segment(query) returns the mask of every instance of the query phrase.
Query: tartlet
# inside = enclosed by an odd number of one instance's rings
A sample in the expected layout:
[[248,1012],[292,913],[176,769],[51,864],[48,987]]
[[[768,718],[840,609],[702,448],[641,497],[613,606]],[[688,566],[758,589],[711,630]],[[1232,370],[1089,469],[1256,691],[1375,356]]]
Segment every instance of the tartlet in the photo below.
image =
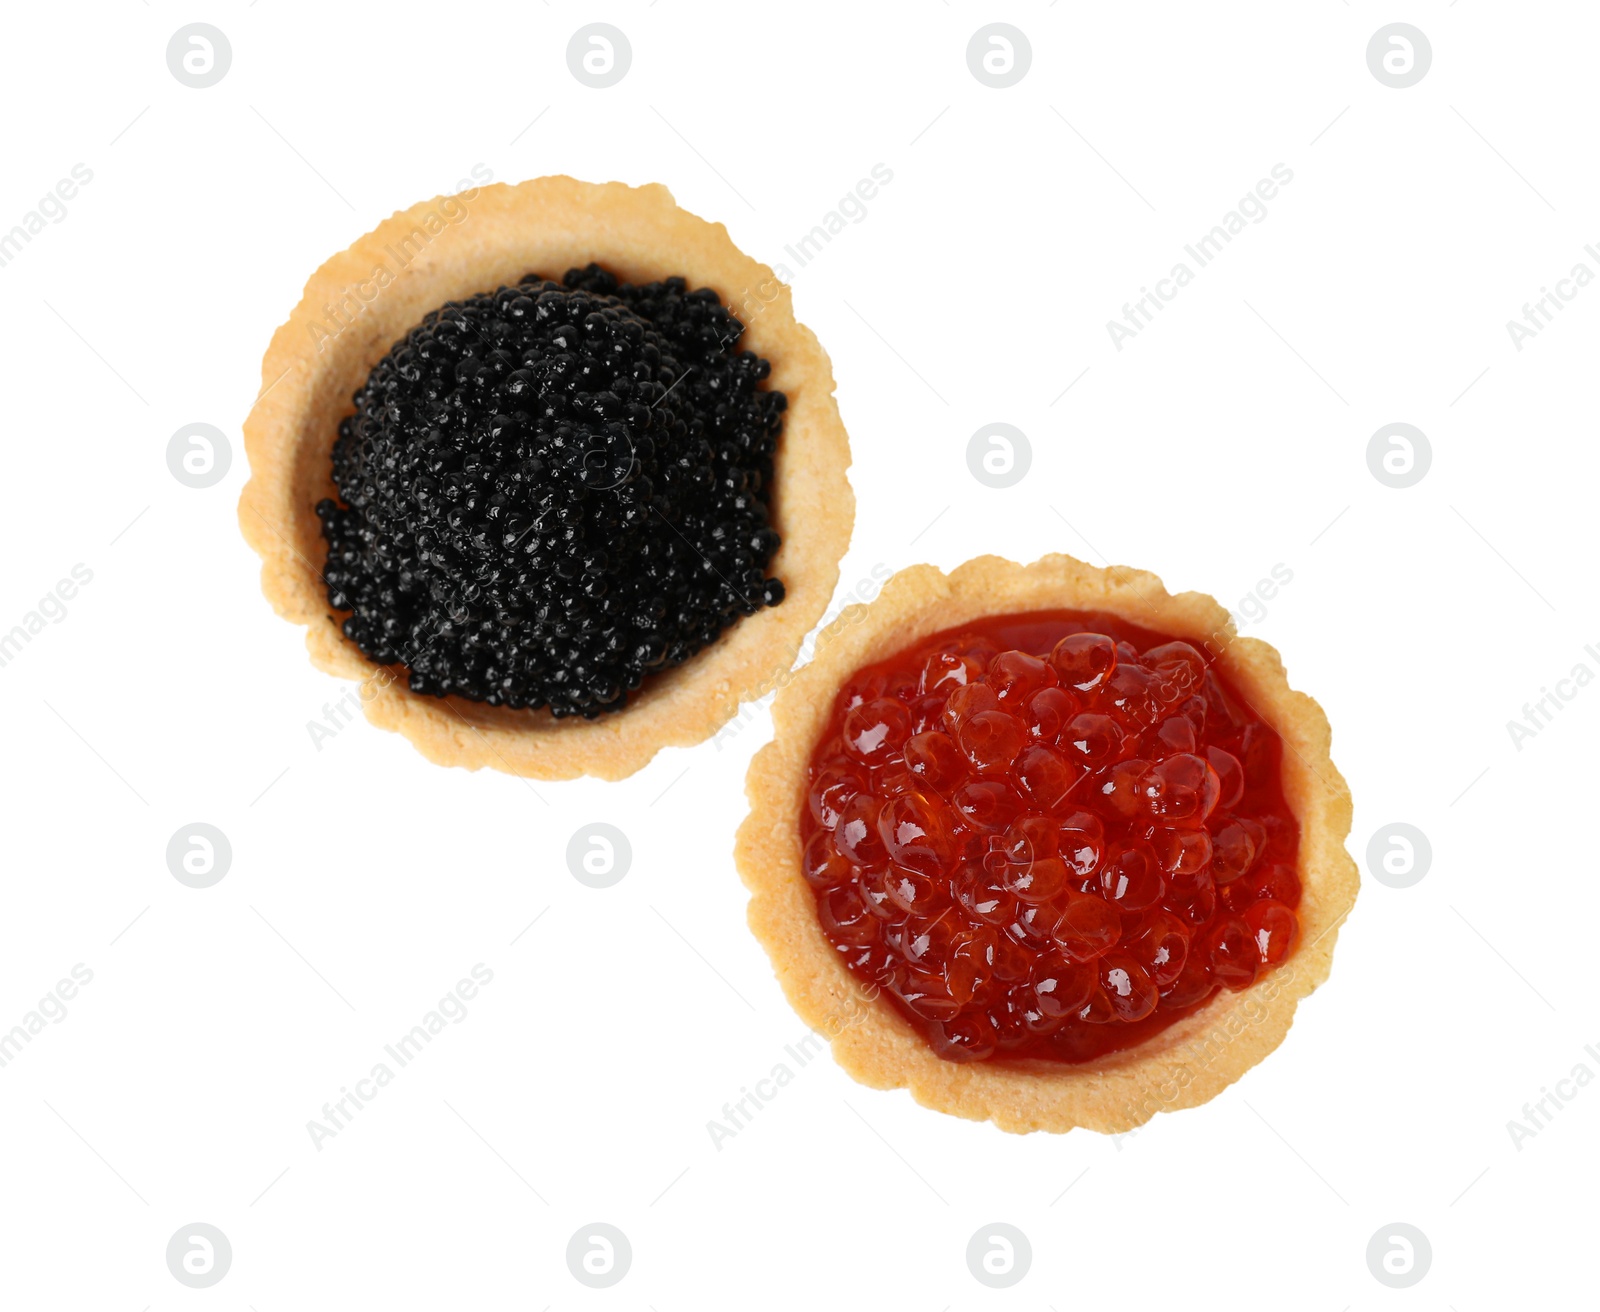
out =
[[[794,319],[789,289],[767,267],[737,250],[724,229],[680,209],[661,185],[588,184],[561,176],[439,197],[396,214],[324,264],[310,279],[300,303],[275,335],[262,364],[262,389],[243,429],[252,474],[238,508],[243,536],[263,559],[262,590],[281,616],[306,627],[311,662],[329,674],[362,681],[361,703],[370,722],[399,733],[435,762],[553,780],[589,775],[615,780],[642,768],[662,747],[699,743],[729,719],[742,700],[762,694],[788,670],[831,596],[853,523],[848,440],[834,402],[831,363],[811,332]],[[764,497],[779,544],[765,566],[782,586],[680,664],[649,675],[620,709],[595,719],[554,717],[549,710],[414,692],[404,661],[376,663],[347,634],[323,573],[328,551],[317,509],[336,504],[333,457],[336,438],[369,374],[433,312],[516,285],[530,274],[552,279],[596,265],[625,284],[683,278],[689,288],[710,288],[744,326],[738,345],[771,363],[768,386],[788,399]]]
[[[1202,593],[1169,594],[1155,575],[1124,568],[1101,569],[1055,554],[1026,567],[995,557],[978,558],[947,575],[927,565],[899,572],[870,605],[849,608],[822,634],[814,660],[795,675],[774,701],[775,738],[754,758],[746,784],[751,809],[737,836],[737,864],[750,893],[749,924],[769,954],[787,998],[807,1024],[830,1039],[836,1060],[858,1081],[876,1088],[906,1087],[925,1106],[1014,1131],[1128,1131],[1160,1112],[1207,1102],[1280,1044],[1291,1024],[1297,1004],[1327,977],[1338,927],[1353,906],[1359,880],[1344,846],[1351,818],[1350,792],[1329,758],[1330,727],[1315,701],[1289,687],[1278,653],[1260,640],[1238,637],[1226,609]],[[993,618],[1066,613],[1097,614],[1197,650],[1231,697],[1282,742],[1273,791],[1294,821],[1291,870],[1274,867],[1260,896],[1278,933],[1259,932],[1262,958],[1274,963],[1173,1012],[1172,1020],[1128,1045],[1058,1061],[1007,1058],[990,1044],[966,1061],[940,1024],[919,1017],[952,1015],[955,1006],[941,993],[942,1011],[921,1011],[920,1000],[896,983],[928,941],[907,939],[906,922],[874,941],[875,969],[887,963],[890,988],[868,981],[836,914],[824,932],[823,887],[840,879],[833,868],[874,842],[870,821],[846,840],[840,815],[819,811],[838,827],[820,859],[803,842],[819,813],[812,761],[836,750],[839,709],[875,693],[848,694],[852,678],[939,636]],[[925,819],[902,831],[886,818],[878,832],[911,845],[893,853],[891,897],[908,907],[935,880],[920,880],[915,867],[939,822]],[[851,751],[874,751],[893,712],[859,729]],[[913,775],[924,774],[930,754],[925,744],[905,750]],[[1201,764],[1207,814],[1217,799],[1215,773]],[[962,720],[961,752],[983,752]],[[1140,970],[1129,961],[1112,974],[1124,984]],[[851,867],[857,890],[874,886],[861,868]],[[995,704],[967,696],[962,715]],[[1272,897],[1298,900],[1291,915]],[[889,795],[925,787],[913,779]],[[957,998],[973,994],[970,971]],[[1093,963],[1097,948],[1071,958]],[[1241,783],[1222,781],[1237,799]],[[929,1035],[945,1040],[941,1057]]]

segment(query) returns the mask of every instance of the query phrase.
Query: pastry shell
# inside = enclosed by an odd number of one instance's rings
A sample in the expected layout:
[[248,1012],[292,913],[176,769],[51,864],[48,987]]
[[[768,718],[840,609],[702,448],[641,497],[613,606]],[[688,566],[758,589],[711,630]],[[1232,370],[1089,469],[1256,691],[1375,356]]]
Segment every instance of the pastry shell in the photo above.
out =
[[[835,1059],[856,1080],[875,1088],[908,1088],[919,1103],[957,1116],[992,1121],[1004,1131],[1131,1130],[1160,1113],[1209,1101],[1279,1045],[1292,1023],[1297,1003],[1328,976],[1338,927],[1352,909],[1358,885],[1356,866],[1344,848],[1351,821],[1351,794],[1329,758],[1330,727],[1317,702],[1289,687],[1280,657],[1267,643],[1237,635],[1227,611],[1204,593],[1169,594],[1155,575],[1120,567],[1099,569],[1065,555],[1051,555],[1025,567],[994,556],[973,559],[949,575],[924,564],[898,572],[871,604],[848,608],[822,633],[814,660],[786,685],[773,702],[774,738],[753,760],[746,783],[751,809],[737,837],[737,864],[750,893],[749,924],[766,949],[787,997],[806,1024],[830,1039]],[[987,616],[1047,609],[1101,610],[1201,646],[1232,686],[1283,738],[1283,791],[1300,824],[1301,940],[1289,959],[1242,992],[1226,991],[1142,1044],[1083,1065],[996,1061],[957,1063],[942,1060],[895,1010],[850,973],[822,933],[813,894],[801,876],[799,826],[810,759],[841,686],[858,668],[891,656],[933,633]]]
[[[318,268],[288,321],[276,331],[262,364],[262,389],[243,428],[252,477],[241,494],[239,517],[244,538],[262,558],[261,587],[280,616],[306,627],[311,662],[326,673],[361,681],[361,705],[372,724],[401,733],[432,762],[543,779],[621,778],[643,767],[663,747],[700,743],[730,718],[743,700],[763,694],[789,670],[832,595],[855,518],[848,439],[836,407],[831,363],[813,334],[794,319],[790,289],[766,266],[738,251],[723,228],[680,209],[662,185],[587,184],[564,176],[497,184],[427,201],[394,215]],[[786,392],[788,407],[776,457],[770,510],[782,543],[768,569],[786,585],[784,602],[743,619],[687,662],[645,682],[624,710],[591,720],[411,693],[404,667],[373,665],[341,631],[342,617],[330,611],[320,572],[326,549],[314,506],[334,494],[330,448],[369,370],[423,317],[446,302],[515,282],[531,271],[553,278],[592,261],[635,283],[680,274],[692,287],[711,286],[747,327],[740,345],[770,360],[770,387]]]

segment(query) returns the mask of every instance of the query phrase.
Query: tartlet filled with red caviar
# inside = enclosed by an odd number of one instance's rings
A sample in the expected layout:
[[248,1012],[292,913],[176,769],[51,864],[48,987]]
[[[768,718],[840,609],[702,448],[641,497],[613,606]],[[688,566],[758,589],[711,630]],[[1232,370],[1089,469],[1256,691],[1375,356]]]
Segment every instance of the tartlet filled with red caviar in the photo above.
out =
[[663,748],[701,742],[786,671],[830,598],[854,519],[847,444],[827,354],[793,313],[789,289],[715,225],[677,207],[667,189],[549,177],[435,198],[394,215],[319,268],[263,359],[262,390],[243,429],[252,475],[240,499],[241,530],[262,559],[262,588],[280,614],[305,627],[312,661],[328,673],[360,680],[367,719],[401,733],[433,761],[542,778],[625,777]]
[[1225,608],[1201,593],[1169,594],[1154,575],[1055,555],[1025,567],[987,556],[946,574],[925,565],[900,572],[872,604],[842,613],[774,704],[775,738],[753,761],[747,785],[752,809],[738,836],[738,866],[753,895],[748,916],[801,1018],[831,1038],[837,1061],[872,1087],[906,1087],[925,1105],[1013,1130],[1130,1130],[1159,1112],[1204,1103],[1280,1044],[1300,1000],[1327,977],[1338,927],[1353,905],[1358,877],[1346,851],[1350,795],[1329,757],[1329,727],[1317,703],[1290,688],[1275,650],[1236,633]]

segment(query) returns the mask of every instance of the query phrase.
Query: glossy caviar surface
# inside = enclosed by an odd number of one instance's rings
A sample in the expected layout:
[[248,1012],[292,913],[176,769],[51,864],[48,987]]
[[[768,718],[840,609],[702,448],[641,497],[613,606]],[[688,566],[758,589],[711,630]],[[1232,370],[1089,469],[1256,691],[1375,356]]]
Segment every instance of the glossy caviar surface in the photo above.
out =
[[333,446],[333,475],[339,495],[316,506],[328,546],[325,575],[330,606],[348,613],[343,631],[373,662],[406,664],[414,692],[590,717],[621,708],[645,679],[700,652],[741,617],[783,600],[784,585],[766,571],[780,538],[770,525],[768,499],[786,397],[763,386],[770,364],[737,344],[744,328],[709,289],[690,291],[681,277],[634,287],[593,264],[555,283],[530,273],[520,284],[447,304],[426,317],[373,368]]
[[1061,611],[997,617],[932,636],[892,658],[858,671],[841,690],[812,760],[801,815],[802,865],[826,937],[861,983],[876,988],[947,1060],[1028,1059],[1075,1063],[1138,1044],[1194,1010],[1221,988],[1245,989],[1292,953],[1299,934],[1298,826],[1281,792],[1281,739],[1226,686],[1200,649],[1104,615]]

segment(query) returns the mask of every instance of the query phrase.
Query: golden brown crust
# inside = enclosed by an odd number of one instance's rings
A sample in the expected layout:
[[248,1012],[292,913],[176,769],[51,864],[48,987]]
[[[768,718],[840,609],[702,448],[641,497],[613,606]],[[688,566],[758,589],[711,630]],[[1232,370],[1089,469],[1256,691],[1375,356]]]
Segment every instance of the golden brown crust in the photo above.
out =
[[[947,576],[932,566],[915,566],[894,576],[873,604],[848,608],[824,631],[813,660],[782,691],[773,705],[775,739],[754,758],[746,784],[752,810],[738,833],[736,857],[751,898],[748,921],[769,954],[785,992],[804,1022],[831,1038],[835,1058],[858,1081],[877,1088],[906,1087],[925,1106],[972,1119],[989,1119],[1006,1131],[1127,1131],[1161,1112],[1208,1101],[1279,1045],[1291,1025],[1297,1003],[1327,977],[1339,924],[1352,908],[1358,885],[1355,864],[1343,847],[1351,822],[1350,792],[1329,758],[1330,727],[1317,703],[1289,687],[1277,651],[1259,640],[1237,637],[1225,608],[1204,593],[1169,594],[1154,575],[1120,567],[1101,570],[1065,555],[1050,555],[1026,567],[993,556],[974,559]],[[1204,646],[1231,684],[1284,739],[1284,792],[1301,825],[1302,940],[1289,960],[1243,993],[1225,992],[1139,1047],[1081,1066],[992,1062],[958,1064],[941,1060],[891,1006],[866,992],[827,943],[817,919],[815,900],[800,873],[799,823],[809,761],[841,683],[862,666],[883,659],[930,634],[982,617],[1044,609],[1100,610]]]
[[[432,761],[546,779],[623,777],[641,768],[663,747],[697,744],[791,666],[832,594],[855,517],[848,442],[834,399],[831,363],[812,333],[794,319],[790,291],[768,267],[740,253],[722,227],[680,209],[661,185],[588,184],[565,177],[549,177],[433,199],[398,213],[325,263],[309,280],[300,303],[275,334],[263,362],[262,389],[243,429],[252,475],[240,498],[242,534],[263,560],[262,589],[281,616],[308,627],[307,647],[318,669],[362,682],[362,707],[373,724],[400,732]],[[532,270],[555,278],[593,260],[632,282],[680,274],[694,287],[711,286],[747,325],[742,345],[771,361],[770,387],[786,392],[789,404],[775,462],[772,518],[783,542],[769,569],[787,588],[784,602],[743,620],[688,662],[645,684],[626,710],[592,721],[411,694],[401,667],[375,667],[341,632],[339,618],[330,614],[318,567],[326,552],[313,506],[333,492],[330,455],[338,424],[352,410],[351,396],[396,341],[443,302],[513,283]]]

